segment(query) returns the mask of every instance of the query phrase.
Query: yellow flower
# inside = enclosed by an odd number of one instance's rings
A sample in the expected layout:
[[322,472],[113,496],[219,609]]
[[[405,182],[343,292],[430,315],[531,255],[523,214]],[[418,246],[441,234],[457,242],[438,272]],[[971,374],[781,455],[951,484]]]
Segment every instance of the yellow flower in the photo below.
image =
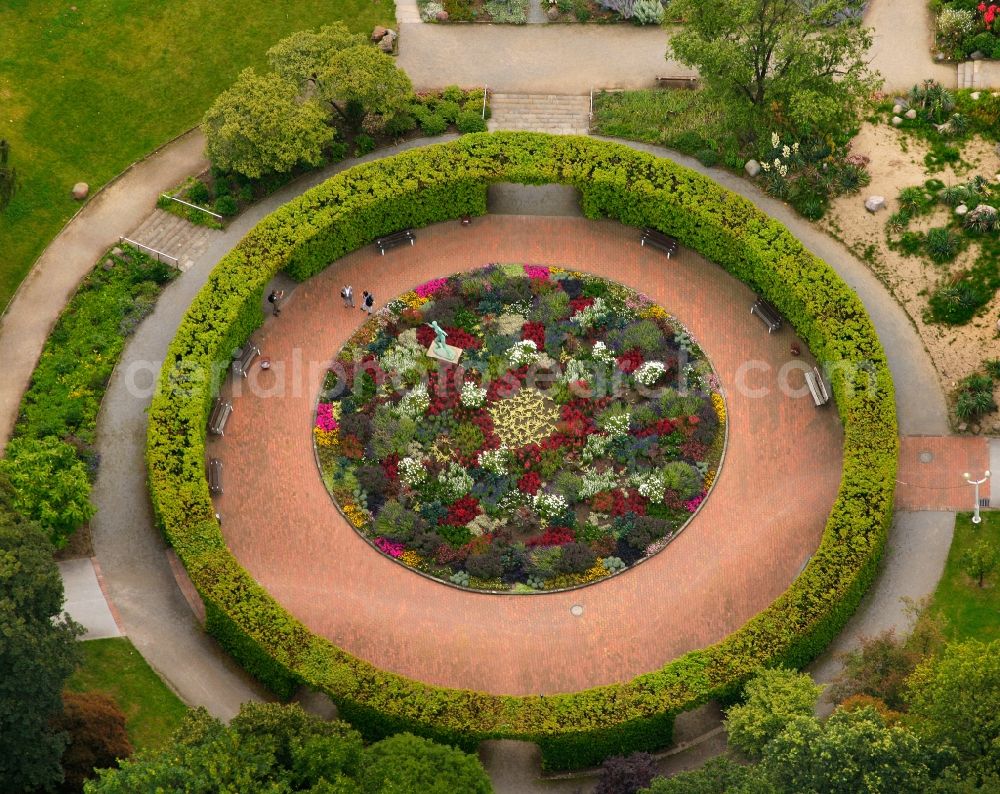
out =
[[400,296],[399,298],[408,308],[415,309],[425,304],[430,298],[418,296],[414,291],[410,291]]
[[418,567],[422,562],[422,557],[416,552],[412,550],[405,550],[399,558],[401,561],[409,567]]
[[354,504],[344,504],[342,509],[349,522],[356,528],[360,528],[366,524],[370,517],[367,511],[360,507]]
[[710,488],[717,474],[716,470],[709,470],[705,477],[704,487],[706,491]]
[[715,411],[719,420],[720,425],[724,425],[726,421],[726,411],[724,399],[721,394],[717,392],[713,392],[711,396]]
[[655,319],[666,320],[670,318],[669,313],[657,304],[650,303],[643,308],[639,313],[640,318],[647,319]]
[[318,446],[334,449],[339,445],[339,432],[335,430],[333,431],[325,431],[318,427],[313,428],[315,441]]

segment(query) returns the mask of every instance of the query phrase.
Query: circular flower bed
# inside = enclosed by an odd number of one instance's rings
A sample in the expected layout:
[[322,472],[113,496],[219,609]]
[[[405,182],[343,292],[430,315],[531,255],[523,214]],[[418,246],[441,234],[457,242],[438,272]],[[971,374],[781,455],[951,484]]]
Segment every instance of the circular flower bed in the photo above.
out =
[[[681,529],[705,497],[720,463],[724,442],[725,405],[711,367],[686,330],[648,299],[621,285],[583,274],[540,266],[490,265],[476,272],[432,280],[389,304],[354,335],[329,371],[317,409],[314,438],[324,481],[350,523],[386,555],[443,581],[478,589],[526,592],[548,591],[586,584],[614,574],[661,550]],[[446,334],[447,351],[439,347],[433,323]]]

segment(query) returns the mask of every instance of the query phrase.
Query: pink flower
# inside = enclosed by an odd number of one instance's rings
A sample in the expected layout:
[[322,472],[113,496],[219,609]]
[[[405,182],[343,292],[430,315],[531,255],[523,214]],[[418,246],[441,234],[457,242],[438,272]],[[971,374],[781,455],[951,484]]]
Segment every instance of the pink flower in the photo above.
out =
[[426,282],[423,284],[415,288],[414,292],[421,298],[427,298],[442,289],[447,284],[447,279],[443,278],[437,278]]
[[402,543],[394,542],[382,537],[377,537],[374,542],[377,548],[384,553],[394,558],[400,558],[404,551],[404,547]]
[[545,266],[529,265],[524,265],[524,272],[529,279],[535,279],[546,280],[550,277],[550,272],[549,268]]
[[685,507],[689,512],[694,513],[705,498],[705,494],[701,494],[686,502],[685,503]]
[[321,403],[317,405],[316,427],[324,431],[329,432],[337,430],[339,424],[333,416],[332,409],[332,404],[328,403]]

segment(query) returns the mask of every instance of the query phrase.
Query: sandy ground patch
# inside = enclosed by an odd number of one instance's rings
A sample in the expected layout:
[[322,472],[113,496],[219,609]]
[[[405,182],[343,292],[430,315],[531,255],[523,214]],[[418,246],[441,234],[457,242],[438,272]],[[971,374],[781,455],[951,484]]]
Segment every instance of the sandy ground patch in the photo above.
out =
[[[923,257],[909,257],[889,249],[885,229],[888,216],[900,208],[896,197],[903,188],[922,184],[933,176],[948,185],[964,182],[978,173],[994,181],[1000,173],[1000,159],[993,145],[976,137],[963,148],[963,160],[973,167],[956,171],[950,167],[935,173],[929,173],[923,161],[928,148],[925,143],[885,125],[865,124],[854,141],[852,151],[870,157],[871,184],[856,195],[841,197],[833,202],[830,211],[820,224],[825,230],[842,240],[887,286],[911,318],[937,370],[942,387],[949,396],[960,379],[979,370],[986,359],[1000,357],[1000,290],[986,308],[964,326],[949,326],[925,321],[928,295],[942,279],[968,267],[975,258],[975,249],[967,249],[948,266],[937,265]],[[931,214],[914,220],[909,229],[925,230],[945,224],[950,210],[943,207]],[[968,427],[969,432],[1000,433],[1000,413],[994,412]],[[864,199],[872,194],[886,197],[888,209],[872,214],[864,209]],[[961,423],[953,416],[953,424],[960,429]],[[994,395],[1000,403],[999,386]]]

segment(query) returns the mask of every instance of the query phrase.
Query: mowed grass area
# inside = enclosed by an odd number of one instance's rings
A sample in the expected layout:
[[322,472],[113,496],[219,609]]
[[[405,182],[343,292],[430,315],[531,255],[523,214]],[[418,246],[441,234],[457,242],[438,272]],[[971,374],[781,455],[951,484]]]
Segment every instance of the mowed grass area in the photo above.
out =
[[1000,552],[1000,512],[982,512],[983,522],[977,526],[971,523],[971,513],[962,513],[957,517],[954,537],[944,572],[933,597],[931,608],[941,613],[947,620],[947,634],[954,639],[978,639],[986,642],[1000,638],[1000,570],[996,570],[986,577],[982,588],[962,570],[960,562],[963,553],[984,539]]
[[125,714],[128,735],[136,751],[163,747],[178,727],[187,709],[183,703],[164,683],[127,639],[122,637],[81,642],[85,661],[67,682],[67,688],[75,692],[100,691],[113,696]]
[[376,24],[394,24],[394,0],[298,0],[292,3],[253,0],[78,0],[74,3],[49,0],[4,0],[0,5],[0,135],[11,142],[11,161],[21,177],[21,191],[0,218],[0,311],[5,306],[41,251],[79,206],[69,195],[74,182],[86,181],[94,191],[137,159],[199,122],[211,101],[247,66],[265,67],[265,51],[284,35],[341,19],[355,31],[369,33]]

